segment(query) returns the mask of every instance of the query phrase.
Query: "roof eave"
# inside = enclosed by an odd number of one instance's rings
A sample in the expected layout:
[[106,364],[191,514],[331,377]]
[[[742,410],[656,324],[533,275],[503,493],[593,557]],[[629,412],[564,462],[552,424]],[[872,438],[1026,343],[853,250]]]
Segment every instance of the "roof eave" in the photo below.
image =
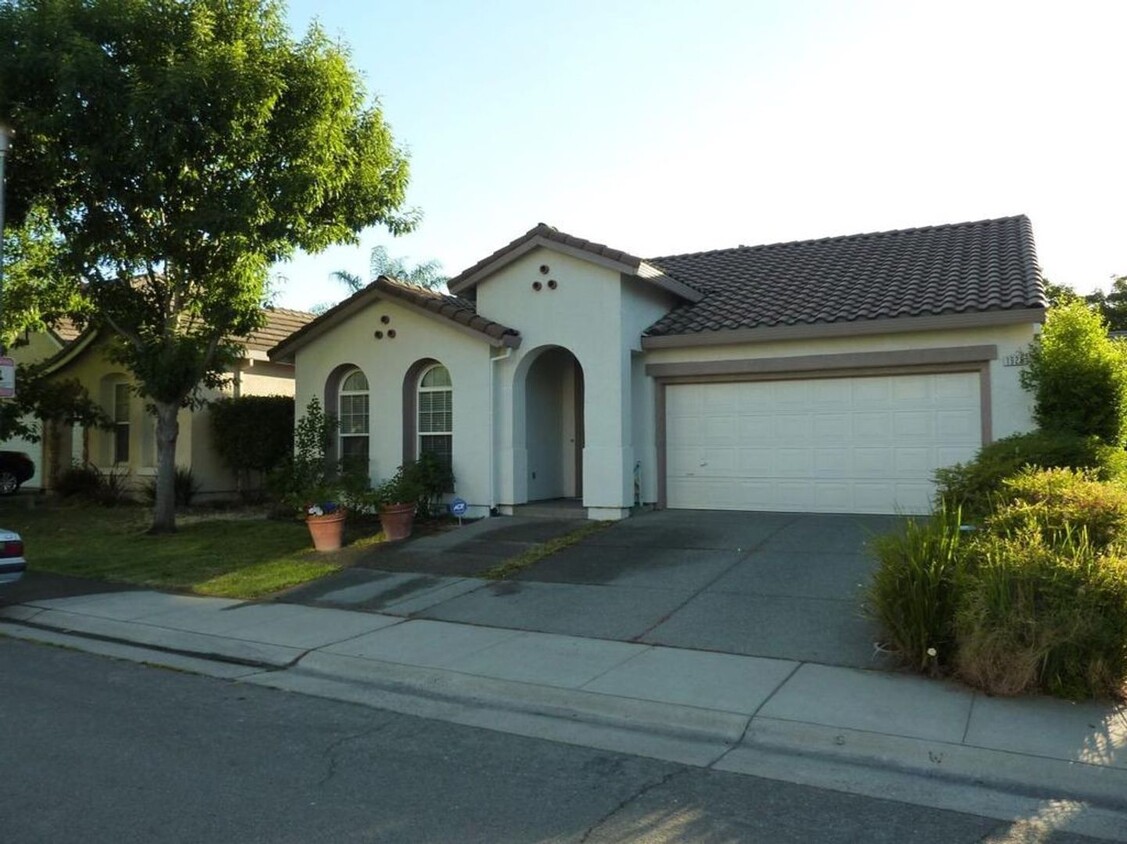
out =
[[65,368],[85,351],[94,341],[99,333],[98,327],[91,325],[86,328],[78,337],[66,344],[54,355],[44,362],[42,373],[46,375],[56,374]]
[[934,315],[834,322],[717,330],[669,335],[643,336],[642,345],[643,350],[741,344],[789,340],[827,338],[915,332],[929,330],[949,330],[997,325],[1031,324],[1043,322],[1046,309],[1037,307],[979,311]]

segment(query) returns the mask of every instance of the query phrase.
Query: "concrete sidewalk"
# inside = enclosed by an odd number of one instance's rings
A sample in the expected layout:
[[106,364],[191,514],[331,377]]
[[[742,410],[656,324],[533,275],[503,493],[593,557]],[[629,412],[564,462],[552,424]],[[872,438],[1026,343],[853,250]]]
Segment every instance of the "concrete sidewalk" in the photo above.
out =
[[782,660],[286,604],[259,604],[132,590],[45,600],[0,609],[0,634],[76,647],[89,651],[465,724],[676,761],[997,816],[1000,793],[1035,812],[1048,798],[1069,807],[1069,830],[1127,841],[1127,713],[1120,707],[1042,699],[999,699],[914,676]]

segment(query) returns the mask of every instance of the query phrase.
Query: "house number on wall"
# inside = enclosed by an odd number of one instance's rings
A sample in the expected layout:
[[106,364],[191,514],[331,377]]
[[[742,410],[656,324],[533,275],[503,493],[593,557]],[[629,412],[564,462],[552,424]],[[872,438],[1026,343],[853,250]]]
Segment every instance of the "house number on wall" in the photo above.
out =
[[1020,351],[1006,356],[1003,359],[1003,365],[1008,367],[1019,366],[1024,366],[1028,364],[1030,359],[1028,353],[1024,351]]

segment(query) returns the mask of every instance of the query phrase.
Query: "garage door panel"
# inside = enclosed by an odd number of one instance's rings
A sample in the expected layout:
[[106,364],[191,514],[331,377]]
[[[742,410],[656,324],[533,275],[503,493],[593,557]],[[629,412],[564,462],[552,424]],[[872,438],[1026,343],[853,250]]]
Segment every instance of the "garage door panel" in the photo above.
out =
[[891,433],[891,419],[888,413],[857,412],[853,417],[853,428],[854,440],[860,442],[868,441],[878,443],[887,443]]
[[978,441],[981,435],[981,420],[979,415],[976,411],[966,410],[938,410],[935,414],[937,437],[942,440],[956,440],[962,443],[973,443]]
[[669,507],[834,512],[925,512],[931,504],[934,469],[972,458],[981,443],[980,384],[976,373],[939,374],[760,382],[671,385],[667,388],[667,502]]
[[935,428],[934,411],[904,411],[892,413],[892,435],[899,441],[917,441],[930,442],[934,440]]
[[740,438],[738,420],[737,416],[716,416],[710,417],[706,416],[703,421],[704,427],[704,445],[734,445],[738,443]]
[[848,414],[838,413],[821,413],[813,417],[813,435],[820,444],[843,444],[849,442],[851,431],[851,421]]
[[782,443],[809,444],[814,433],[812,416],[808,414],[794,414],[786,413],[775,417],[774,426],[776,440]]
[[821,478],[830,477],[841,478],[850,477],[853,473],[849,450],[840,448],[821,448],[815,449],[814,466],[815,476]]

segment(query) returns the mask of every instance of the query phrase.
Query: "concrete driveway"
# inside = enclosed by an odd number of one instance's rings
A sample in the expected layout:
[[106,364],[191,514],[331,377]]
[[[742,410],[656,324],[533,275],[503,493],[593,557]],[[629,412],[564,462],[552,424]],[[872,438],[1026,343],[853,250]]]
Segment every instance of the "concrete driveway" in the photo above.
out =
[[413,617],[865,668],[887,667],[887,659],[875,651],[876,629],[861,614],[860,593],[874,565],[863,549],[868,537],[896,527],[898,517],[701,511],[659,511],[629,518],[533,565],[512,581],[488,582],[464,576],[487,549],[510,555],[527,541],[541,541],[578,525],[511,518],[480,523],[462,539],[457,532],[437,540],[430,550],[425,539],[405,547],[403,553],[375,557],[370,565],[397,569],[399,573],[352,570],[294,595],[296,601],[374,610]]

